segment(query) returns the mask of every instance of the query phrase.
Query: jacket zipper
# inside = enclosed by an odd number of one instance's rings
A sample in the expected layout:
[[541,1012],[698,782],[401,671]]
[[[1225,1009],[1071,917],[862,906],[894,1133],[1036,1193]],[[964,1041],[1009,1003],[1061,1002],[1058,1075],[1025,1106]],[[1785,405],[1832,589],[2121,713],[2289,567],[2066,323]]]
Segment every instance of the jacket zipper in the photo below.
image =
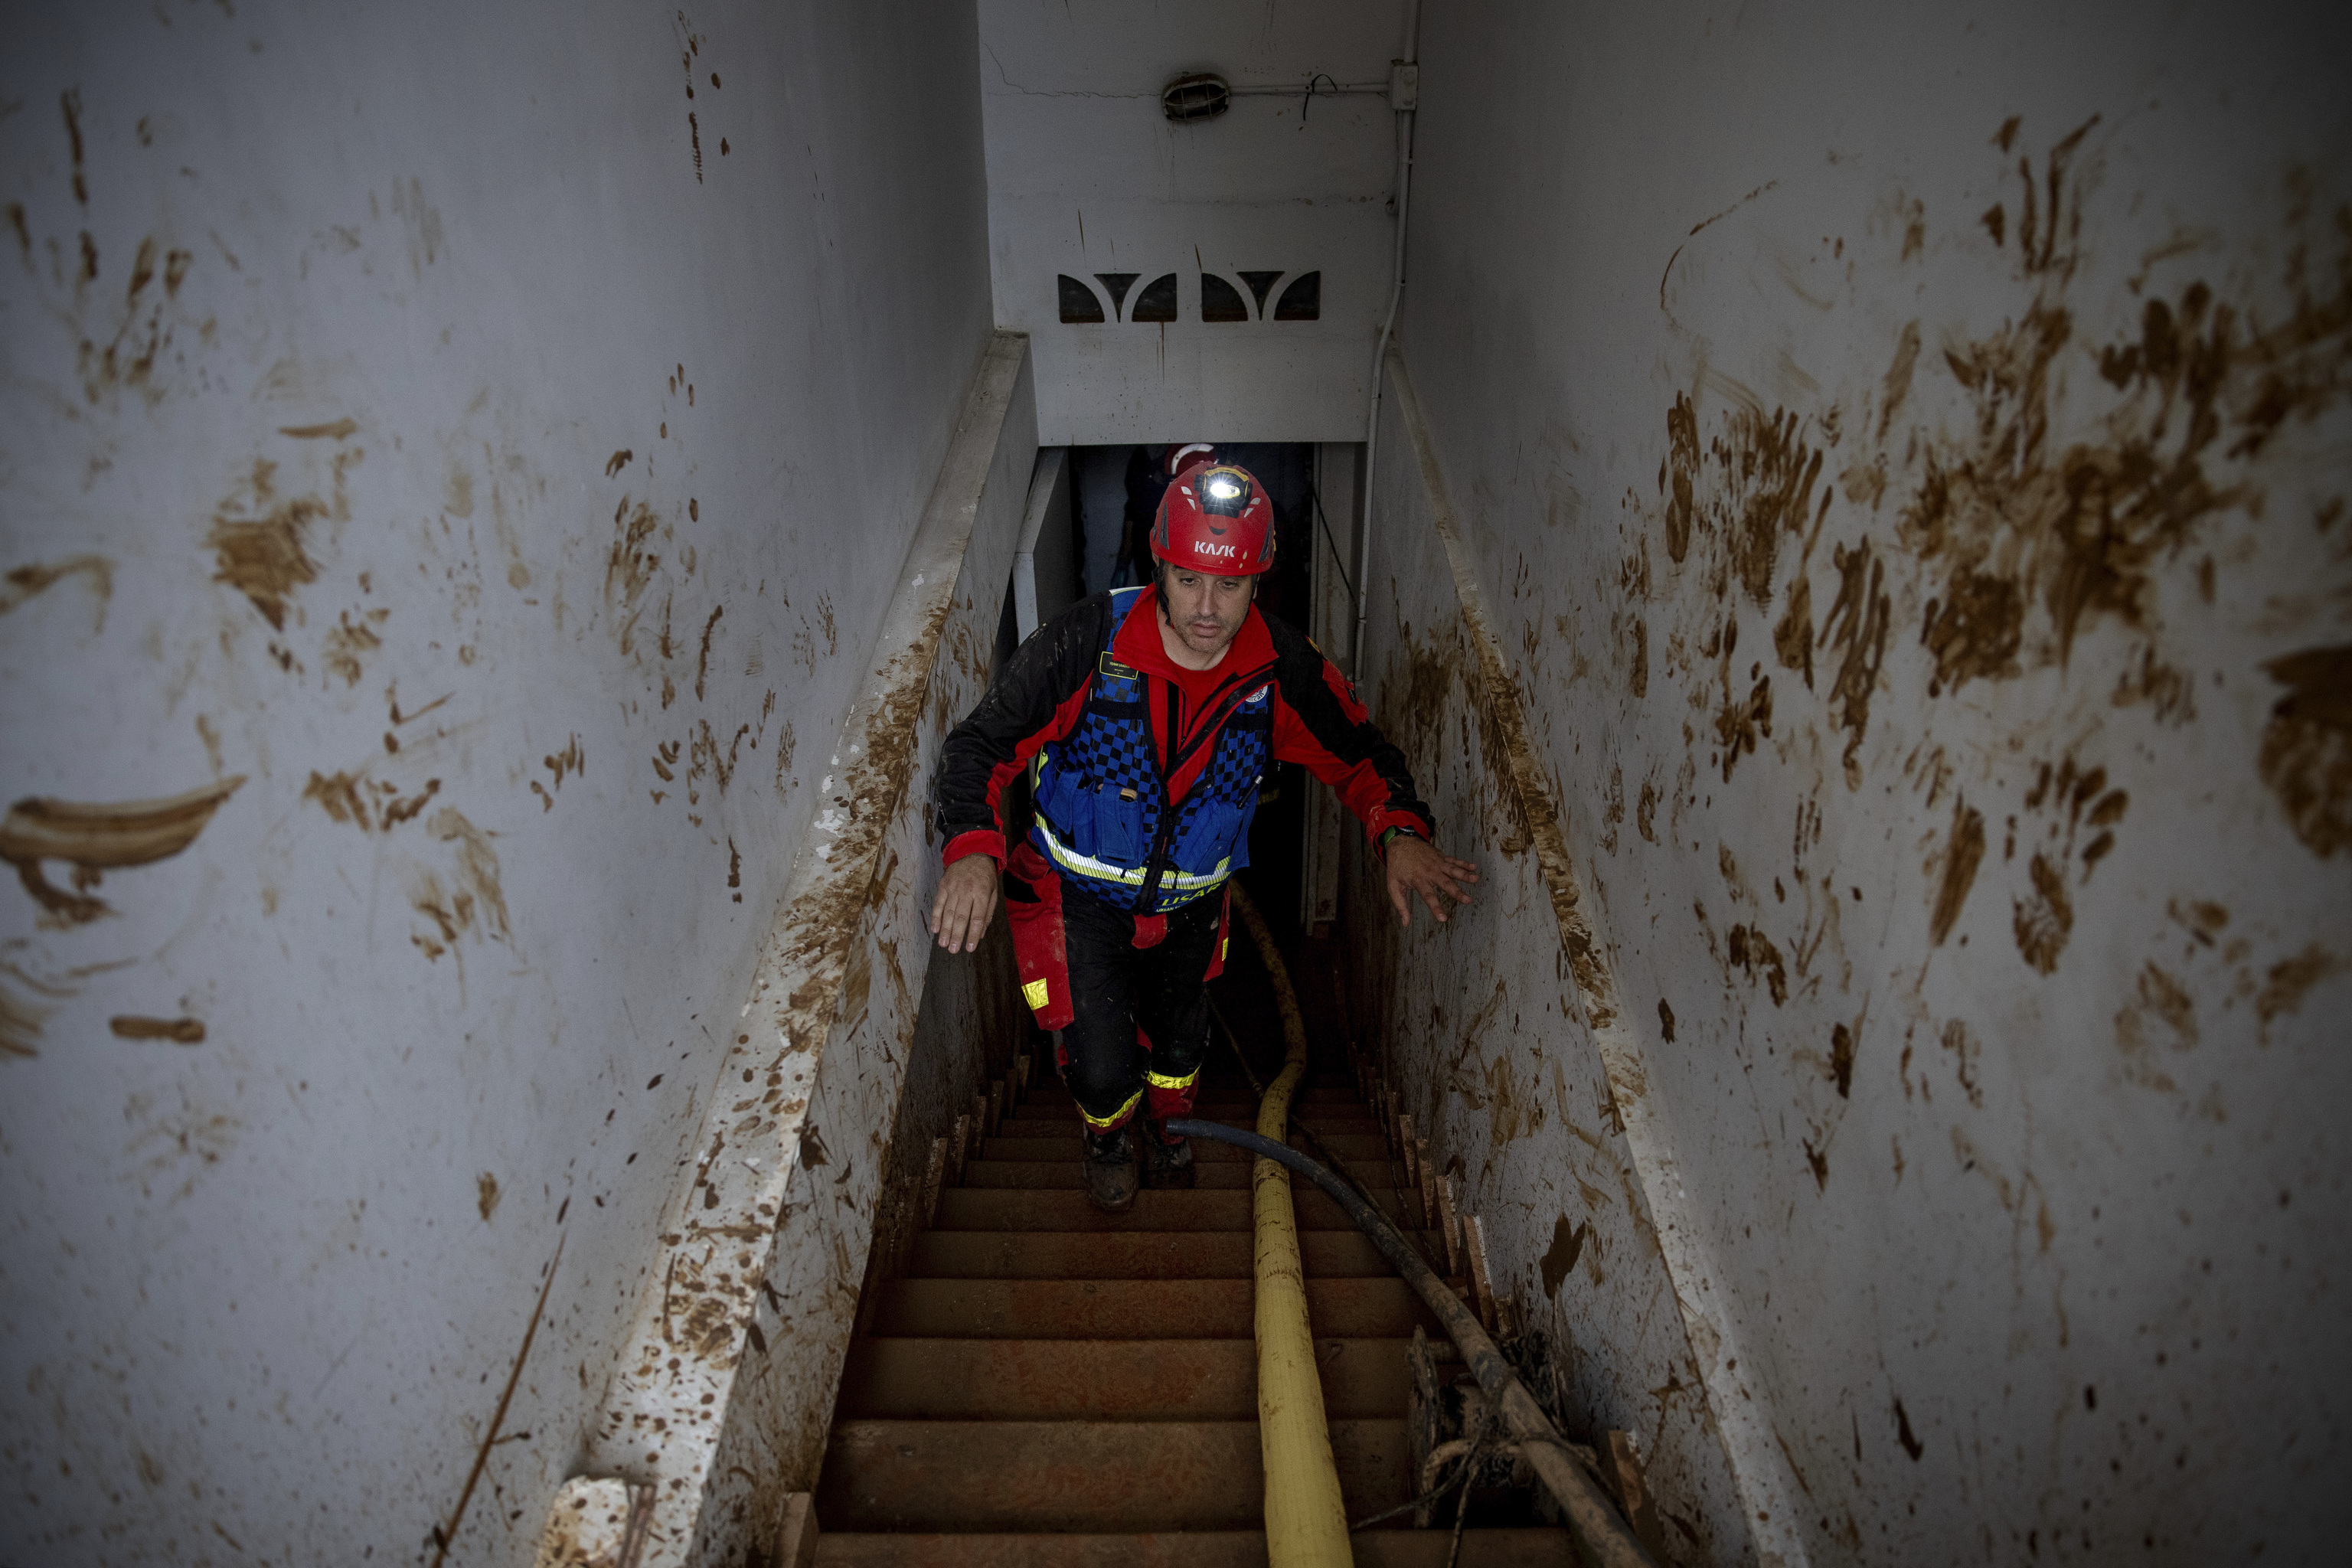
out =
[[[1171,843],[1175,813],[1169,783],[1205,742],[1218,735],[1245,694],[1261,678],[1270,678],[1280,668],[1277,660],[1232,684],[1211,714],[1205,716],[1188,743],[1173,748],[1160,768],[1160,813],[1146,869],[1138,913],[1151,914]],[[1168,694],[1168,731],[1171,738],[1177,734],[1180,714],[1177,686],[1161,677]]]

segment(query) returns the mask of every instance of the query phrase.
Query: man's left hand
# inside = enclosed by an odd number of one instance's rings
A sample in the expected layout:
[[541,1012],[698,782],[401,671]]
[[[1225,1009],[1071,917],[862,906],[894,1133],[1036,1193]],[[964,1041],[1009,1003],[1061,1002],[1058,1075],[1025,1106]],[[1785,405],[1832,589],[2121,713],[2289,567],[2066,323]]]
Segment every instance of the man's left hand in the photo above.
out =
[[1440,923],[1448,921],[1449,906],[1441,898],[1450,898],[1454,905],[1467,905],[1471,897],[1459,884],[1478,882],[1480,874],[1472,863],[1442,855],[1424,840],[1401,834],[1391,840],[1386,856],[1387,891],[1402,924],[1410,924],[1409,892],[1417,894]]

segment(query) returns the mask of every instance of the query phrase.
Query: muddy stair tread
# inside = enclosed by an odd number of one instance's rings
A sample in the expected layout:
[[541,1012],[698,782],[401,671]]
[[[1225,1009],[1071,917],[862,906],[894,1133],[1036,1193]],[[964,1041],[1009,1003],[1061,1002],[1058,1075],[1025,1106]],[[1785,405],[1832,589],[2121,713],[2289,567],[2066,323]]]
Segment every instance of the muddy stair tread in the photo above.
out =
[[[919,1236],[911,1250],[910,1279],[1253,1279],[1255,1237],[1238,1232],[1058,1233],[1055,1232],[935,1231]],[[1306,1231],[1299,1237],[1302,1262],[1308,1279],[1390,1278],[1393,1271],[1361,1232]],[[1423,1246],[1433,1250],[1443,1247],[1437,1232],[1421,1232]]]
[[[1254,1333],[1254,1281],[1245,1278],[1216,1279],[900,1279],[883,1286],[869,1331],[877,1338],[919,1338],[1160,1340],[1179,1338],[1252,1340]],[[1318,1338],[1408,1338],[1416,1325],[1433,1334],[1442,1332],[1438,1321],[1409,1286],[1392,1276],[1382,1278],[1308,1279],[1306,1283],[1310,1320]]]
[[[815,1554],[817,1568],[1268,1568],[1265,1538],[1259,1531],[1164,1531],[1146,1533],[822,1533]],[[1473,1529],[1464,1534],[1457,1568],[1558,1568],[1573,1562],[1564,1531],[1549,1529]],[[1350,1542],[1356,1568],[1445,1568],[1451,1531],[1371,1531],[1354,1535]]]
[[[836,1415],[857,1419],[1152,1421],[1255,1420],[1257,1351],[1250,1339],[1177,1339],[1141,1341],[874,1337],[854,1346],[843,1376]],[[1406,1339],[1325,1337],[1315,1342],[1327,1415],[1336,1418],[1391,1418],[1406,1403],[1410,1383]]]
[[[956,1230],[1129,1233],[1139,1231],[1209,1232],[1248,1228],[1253,1195],[1248,1190],[1141,1191],[1129,1212],[1113,1215],[1097,1209],[1083,1192],[1076,1190],[1025,1190],[964,1186],[943,1191],[933,1224],[935,1229]],[[1314,1187],[1293,1184],[1297,1226],[1300,1230],[1356,1231],[1358,1227],[1334,1200]],[[1388,1212],[1394,1212],[1394,1196],[1388,1189],[1372,1189],[1370,1195]]]

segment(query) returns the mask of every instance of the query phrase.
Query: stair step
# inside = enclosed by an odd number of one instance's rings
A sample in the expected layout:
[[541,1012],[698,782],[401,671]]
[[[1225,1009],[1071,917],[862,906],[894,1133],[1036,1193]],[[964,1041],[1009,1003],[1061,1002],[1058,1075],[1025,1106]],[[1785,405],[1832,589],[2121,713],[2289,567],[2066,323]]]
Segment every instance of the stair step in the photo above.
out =
[[[1365,1103],[1351,1083],[1343,1077],[1318,1074],[1301,1089],[1294,1091],[1294,1103],[1316,1104],[1344,1103],[1360,1106]],[[1218,1101],[1255,1103],[1256,1097],[1228,1075],[1222,1079],[1204,1075],[1201,1087],[1204,1094],[1213,1095]],[[1032,1085],[1022,1092],[1024,1101],[1071,1104],[1073,1099],[1067,1088],[1049,1076],[1045,1080]]]
[[[907,1277],[916,1279],[1250,1279],[1254,1272],[1254,1236],[1242,1232],[1021,1233],[929,1231],[916,1239]],[[1299,1237],[1302,1262],[1308,1279],[1390,1278],[1393,1271],[1360,1231],[1303,1231]],[[1436,1232],[1423,1232],[1420,1238],[1431,1249],[1443,1247]]]
[[[1198,1529],[1246,1529],[1262,1521],[1264,1483],[1258,1424],[1255,1420],[1202,1422],[841,1421],[834,1429],[815,1502],[817,1519],[847,1531],[1143,1531],[1178,1522]],[[1350,1518],[1372,1514],[1411,1500],[1408,1442],[1402,1419],[1331,1421],[1331,1446]]]
[[[1382,1127],[1368,1110],[1355,1105],[1324,1106],[1310,1105],[1298,1109],[1293,1117],[1321,1134],[1332,1131],[1359,1135],[1380,1135]],[[1032,1100],[1008,1110],[1001,1127],[1008,1129],[1017,1124],[1056,1126],[1078,1123],[1076,1106],[1066,1103],[1046,1105]],[[1195,1118],[1255,1130],[1259,1110],[1254,1102],[1196,1104],[1192,1112]]]
[[[903,1279],[882,1285],[870,1333],[877,1337],[1076,1341],[1079,1340],[1253,1339],[1254,1280],[1242,1279]],[[1403,1280],[1391,1278],[1310,1278],[1306,1282],[1310,1324],[1318,1339],[1409,1338],[1417,1323],[1438,1338],[1444,1331],[1426,1306]]]
[[[1256,1420],[1257,1348],[1249,1340],[1082,1341],[876,1338],[854,1342],[843,1373],[836,1419],[1170,1421]],[[1391,1418],[1406,1407],[1410,1384],[1406,1339],[1318,1339],[1317,1348],[1327,1415],[1332,1418]]]
[[[1085,1174],[1074,1146],[1063,1150],[1058,1157],[1041,1161],[989,1160],[967,1164],[962,1184],[966,1190],[1083,1190]],[[1250,1191],[1255,1163],[1234,1162],[1202,1163],[1196,1169],[1196,1191]],[[1369,1189],[1369,1194],[1389,1213],[1394,1213],[1395,1190],[1384,1185]],[[1367,1172],[1353,1166],[1360,1175],[1388,1173]]]
[[[828,1530],[820,1533],[815,1560],[818,1568],[1268,1568],[1265,1537],[1258,1531],[1171,1531],[1151,1534],[889,1534],[836,1533]],[[1471,1530],[1462,1535],[1459,1568],[1556,1568],[1576,1562],[1567,1531],[1543,1529]],[[1376,1528],[1350,1537],[1356,1568],[1444,1568],[1451,1544],[1451,1530],[1421,1531]]]
[[[1025,1135],[1015,1137],[1009,1132],[984,1140],[978,1157],[986,1160],[1034,1161],[1076,1158],[1080,1142],[1075,1120],[1070,1126],[1040,1132],[1032,1121],[1007,1122],[1008,1129],[1019,1127]],[[1325,1134],[1311,1117],[1306,1123],[1331,1153],[1351,1164],[1384,1164],[1390,1157],[1386,1140],[1377,1134]],[[1204,1163],[1250,1163],[1258,1156],[1237,1146],[1202,1138],[1192,1140],[1196,1159]],[[1289,1145],[1313,1157],[1316,1149],[1294,1131]]]
[[[1251,1230],[1253,1194],[1247,1191],[1141,1191],[1130,1211],[1115,1215],[1097,1210],[1081,1191],[1030,1191],[964,1187],[943,1190],[933,1223],[934,1230],[965,1230],[1092,1232]],[[1356,1230],[1356,1226],[1335,1202],[1307,1183],[1293,1182],[1293,1203],[1300,1230]],[[1388,1189],[1375,1189],[1371,1196],[1393,1212],[1393,1195]]]

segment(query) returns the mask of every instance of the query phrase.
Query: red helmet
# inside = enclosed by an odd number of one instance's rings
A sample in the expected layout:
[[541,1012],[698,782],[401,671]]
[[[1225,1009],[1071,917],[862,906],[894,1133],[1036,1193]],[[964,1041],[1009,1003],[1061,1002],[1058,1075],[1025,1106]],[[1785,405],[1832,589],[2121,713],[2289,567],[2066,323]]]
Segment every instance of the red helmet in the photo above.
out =
[[1150,547],[1153,556],[1183,569],[1218,576],[1255,575],[1270,570],[1276,553],[1271,505],[1258,481],[1245,469],[1229,464],[1193,467],[1180,474],[1162,495],[1151,535]]

